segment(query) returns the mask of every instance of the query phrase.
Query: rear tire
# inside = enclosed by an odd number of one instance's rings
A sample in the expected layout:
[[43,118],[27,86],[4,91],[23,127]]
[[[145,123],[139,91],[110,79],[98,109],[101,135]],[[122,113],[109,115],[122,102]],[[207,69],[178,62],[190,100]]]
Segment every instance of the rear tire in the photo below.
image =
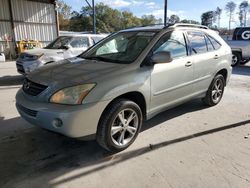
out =
[[219,75],[216,75],[209,87],[209,88],[206,94],[205,98],[202,99],[202,100],[206,105],[210,106],[214,106],[218,104],[221,100],[223,96],[224,92],[225,84],[225,79],[221,74],[217,74]]
[[140,131],[143,119],[142,112],[139,106],[135,103],[131,101],[124,99],[119,99],[114,101],[109,108],[105,110],[101,118],[98,126],[96,139],[100,146],[109,151],[114,152],[119,152],[127,148],[134,142],[138,135]]
[[232,61],[231,66],[234,67],[238,65],[241,61],[242,57],[241,59],[241,54],[238,52],[233,52],[232,57]]

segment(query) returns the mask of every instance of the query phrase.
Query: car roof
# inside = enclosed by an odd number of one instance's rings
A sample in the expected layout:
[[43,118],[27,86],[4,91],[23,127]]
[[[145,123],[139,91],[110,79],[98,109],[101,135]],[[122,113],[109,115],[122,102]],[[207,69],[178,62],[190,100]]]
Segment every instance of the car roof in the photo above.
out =
[[164,27],[164,25],[148,25],[150,26],[146,26],[136,27],[130,28],[123,30],[120,31],[122,32],[137,31],[159,31],[163,29]]
[[178,23],[174,24],[169,24],[166,26],[165,26],[162,24],[153,25],[137,27],[130,28],[120,31],[121,32],[139,31],[147,31],[158,32],[164,29],[174,30],[175,29],[179,29],[194,30],[198,31],[211,30],[206,26],[194,24]]
[[66,33],[68,34],[65,33],[60,35],[61,36],[76,37],[90,37],[88,36],[93,37],[105,37],[109,35],[107,34],[81,34],[75,33],[77,34],[71,33]]

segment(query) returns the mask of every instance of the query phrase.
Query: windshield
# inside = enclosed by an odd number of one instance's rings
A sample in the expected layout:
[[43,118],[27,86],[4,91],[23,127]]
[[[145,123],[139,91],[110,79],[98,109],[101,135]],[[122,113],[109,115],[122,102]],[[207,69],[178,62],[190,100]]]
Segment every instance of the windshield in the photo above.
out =
[[99,60],[107,62],[128,64],[133,62],[141,53],[149,43],[155,34],[155,32],[121,32],[123,33],[118,33],[108,38],[97,45],[82,55],[83,58],[88,59],[92,59]]
[[62,46],[69,45],[67,44],[71,41],[72,37],[64,36],[60,36],[62,37],[59,37],[48,45],[48,46],[44,48],[46,49],[61,49],[64,47]]

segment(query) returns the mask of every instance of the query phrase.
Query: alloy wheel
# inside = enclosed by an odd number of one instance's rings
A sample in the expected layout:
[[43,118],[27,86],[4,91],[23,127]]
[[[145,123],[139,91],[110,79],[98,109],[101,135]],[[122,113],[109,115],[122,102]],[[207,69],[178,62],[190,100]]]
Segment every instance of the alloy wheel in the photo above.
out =
[[212,99],[214,103],[218,103],[220,100],[223,94],[223,86],[224,88],[223,81],[221,79],[217,79],[214,83],[214,85],[212,89]]
[[139,125],[139,119],[138,115],[133,109],[129,108],[128,108],[120,111],[115,118],[112,124],[110,133],[113,143],[118,146],[121,147],[125,146],[130,143],[130,142],[135,136],[137,132]]

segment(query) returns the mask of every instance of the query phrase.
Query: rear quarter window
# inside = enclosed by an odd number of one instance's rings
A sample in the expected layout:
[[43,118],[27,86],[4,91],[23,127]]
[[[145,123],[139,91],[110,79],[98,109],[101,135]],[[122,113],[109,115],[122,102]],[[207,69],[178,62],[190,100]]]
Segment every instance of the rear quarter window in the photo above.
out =
[[218,50],[221,46],[221,44],[216,40],[212,37],[210,36],[208,36],[208,38],[211,42],[215,50]]

